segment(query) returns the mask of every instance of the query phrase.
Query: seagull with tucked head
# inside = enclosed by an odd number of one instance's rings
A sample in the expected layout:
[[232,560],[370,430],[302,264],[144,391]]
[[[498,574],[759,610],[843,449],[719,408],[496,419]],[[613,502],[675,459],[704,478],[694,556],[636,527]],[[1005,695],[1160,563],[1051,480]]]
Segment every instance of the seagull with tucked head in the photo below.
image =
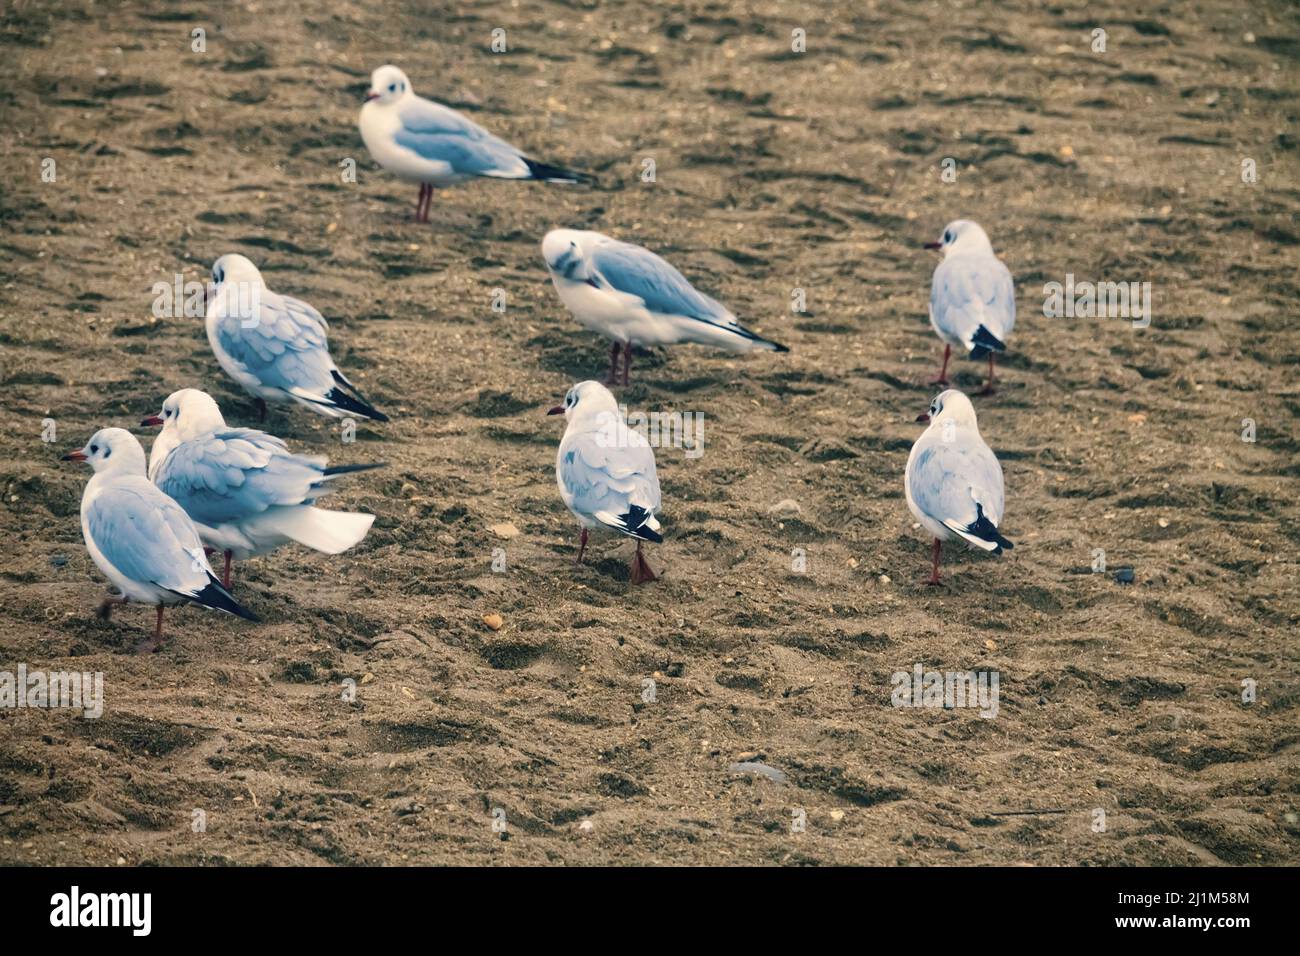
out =
[[581,524],[580,547],[575,563],[581,563],[588,542],[589,528],[615,532],[637,540],[629,577],[634,585],[657,578],[642,555],[642,542],[662,542],[661,527],[655,515],[661,501],[653,451],[643,434],[626,427],[614,396],[599,382],[587,381],[574,385],[566,395],[564,404],[548,410],[548,415],[565,415],[567,427],[559,447],[556,464],[557,484],[563,501]]
[[567,184],[590,183],[592,177],[528,158],[522,151],[494,135],[448,106],[417,96],[403,70],[387,64],[374,71],[359,121],[361,136],[374,161],[400,179],[421,185],[415,218],[417,222],[427,222],[433,190],[474,178],[530,180]]
[[317,499],[331,492],[337,477],[383,466],[374,464],[327,467],[326,458],[291,454],[283,440],[258,430],[227,427],[216,401],[198,389],[181,389],[168,397],[157,415],[143,419],[142,426],[163,426],[150,451],[148,477],[187,512],[207,546],[224,552],[223,586],[231,587],[231,560],[264,554],[292,541],[326,554],[338,554],[361,542],[372,525],[375,515],[327,510],[315,506]]
[[198,531],[182,507],[147,479],[144,449],[133,435],[121,428],[105,428],[95,433],[83,448],[64,455],[62,460],[88,462],[95,471],[84,491],[81,503],[81,521],[84,540],[94,562],[120,593],[104,599],[97,613],[107,619],[113,606],[134,602],[157,606],[154,646],[162,639],[163,607],[190,602],[255,621],[259,618],[238,604],[217,578],[207,561]]
[[256,400],[260,421],[265,419],[268,402],[296,403],[330,417],[341,418],[353,415],[382,422],[389,418],[374,408],[338,368],[328,350],[328,323],[316,309],[301,300],[270,291],[256,266],[243,255],[228,254],[218,258],[211,269],[215,293],[207,302],[206,329],[210,345],[221,367]]
[[956,220],[947,225],[939,241],[925,244],[925,248],[942,250],[944,258],[933,274],[929,311],[932,326],[945,344],[943,367],[931,384],[948,385],[947,366],[953,347],[967,352],[973,361],[988,356],[988,381],[980,394],[993,394],[994,353],[1004,352],[1015,322],[1015,286],[1008,268],[995,254],[986,232],[972,220]]
[[998,531],[1004,509],[1004,485],[1001,465],[979,432],[974,408],[966,394],[952,388],[939,394],[917,421],[928,423],[928,427],[912,447],[905,472],[905,493],[908,507],[920,523],[933,536],[932,573],[926,584],[938,586],[942,541],[961,539],[973,546],[998,554],[1014,545]]
[[591,231],[558,229],[548,232],[542,243],[542,254],[559,297],[581,325],[612,339],[608,384],[619,383],[618,360],[620,348],[623,352],[622,385],[629,382],[632,347],[693,343],[708,345],[738,353],[760,350],[787,352],[786,346],[764,338],[742,326],[725,306],[695,289],[678,270],[650,250]]

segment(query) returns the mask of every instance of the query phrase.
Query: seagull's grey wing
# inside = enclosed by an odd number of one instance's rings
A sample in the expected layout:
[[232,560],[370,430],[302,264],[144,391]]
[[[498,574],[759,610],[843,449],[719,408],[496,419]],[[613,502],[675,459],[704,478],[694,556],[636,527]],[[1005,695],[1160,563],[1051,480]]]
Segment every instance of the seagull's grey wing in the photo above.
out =
[[264,288],[260,292],[255,316],[241,318],[230,310],[224,300],[218,304],[216,336],[221,347],[250,374],[266,387],[292,392],[296,389],[308,395],[317,397],[327,394],[335,385],[331,372],[336,368],[328,351],[327,324],[317,311],[299,300],[283,297]]
[[649,311],[669,315],[681,316],[731,328],[739,328],[734,316],[720,303],[696,290],[677,269],[657,255],[643,247],[612,240],[596,243],[590,250],[591,264],[608,285],[618,291],[641,299]]
[[459,175],[504,178],[523,178],[530,174],[522,152],[450,108],[415,96],[397,108],[401,126],[395,133],[395,142],[431,162],[445,163]]
[[623,426],[613,440],[606,439],[607,432],[589,432],[566,436],[559,453],[559,477],[574,510],[587,515],[602,513],[625,515],[633,506],[652,513],[658,510],[661,499],[653,452],[642,435]]
[[940,523],[967,528],[977,522],[981,514],[996,526],[1002,518],[1004,501],[1003,473],[995,455],[982,440],[958,433],[951,442],[943,441],[941,429],[923,439],[909,467],[909,486],[913,500],[921,511]]
[[323,485],[325,459],[288,454],[282,440],[252,429],[228,429],[178,445],[163,462],[156,477],[157,486],[172,498],[197,522],[209,526],[246,519],[275,506],[291,506],[314,500],[329,490]]
[[930,300],[932,315],[937,326],[969,348],[973,348],[976,332],[982,326],[1001,342],[1010,333],[1015,317],[1015,290],[1009,271],[1001,261],[992,256],[959,256],[942,261],[934,273]]
[[122,480],[100,492],[86,510],[87,530],[100,552],[121,573],[134,581],[147,582],[184,595],[193,596],[208,586],[210,569],[198,534],[192,522],[178,504],[141,476]]

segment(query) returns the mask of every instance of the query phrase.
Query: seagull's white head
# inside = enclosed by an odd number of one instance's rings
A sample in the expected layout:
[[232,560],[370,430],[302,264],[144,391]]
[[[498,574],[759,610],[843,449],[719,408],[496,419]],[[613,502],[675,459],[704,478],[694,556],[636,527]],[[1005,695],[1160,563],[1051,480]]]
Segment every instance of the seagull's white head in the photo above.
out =
[[942,250],[945,256],[962,253],[992,252],[991,242],[983,229],[975,222],[968,220],[956,220],[947,225],[939,241],[925,244],[925,248]]
[[932,399],[928,412],[917,417],[917,422],[928,422],[931,428],[941,427],[945,421],[952,421],[955,426],[972,428],[978,431],[975,409],[969,398],[959,390],[949,388]]
[[370,87],[366,96],[366,102],[377,102],[383,106],[395,103],[409,95],[413,95],[409,80],[402,70],[392,65],[384,65],[374,71],[371,77]]
[[248,258],[238,254],[226,254],[217,259],[212,266],[212,278],[214,283],[219,286],[228,283],[249,283],[260,287],[264,284],[260,271]]
[[548,270],[556,277],[560,277],[576,282],[586,282],[591,280],[590,266],[584,254],[581,242],[583,234],[580,230],[556,229],[547,233],[542,242],[542,253]]
[[170,439],[172,444],[191,440],[225,427],[224,419],[215,400],[205,392],[195,389],[182,389],[171,394],[165,401],[158,415],[147,417],[141,422],[141,426],[163,426],[162,434]]
[[552,415],[563,414],[570,428],[576,424],[595,423],[600,419],[600,424],[604,425],[609,421],[608,416],[612,415],[617,419],[619,415],[617,400],[607,388],[597,381],[590,380],[576,384],[567,392],[564,404],[550,409],[547,414]]
[[82,449],[65,454],[62,460],[88,462],[96,473],[122,472],[144,476],[146,468],[146,460],[144,450],[134,435],[122,428],[106,428],[96,432]]

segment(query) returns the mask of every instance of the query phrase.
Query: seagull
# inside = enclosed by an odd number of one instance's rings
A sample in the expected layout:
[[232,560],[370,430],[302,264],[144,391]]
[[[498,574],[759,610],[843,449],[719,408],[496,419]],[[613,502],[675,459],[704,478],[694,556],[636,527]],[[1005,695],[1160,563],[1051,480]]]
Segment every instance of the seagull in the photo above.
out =
[[988,382],[980,394],[993,394],[994,353],[1003,352],[1015,322],[1015,288],[1010,272],[994,253],[988,236],[977,223],[967,220],[956,220],[946,226],[940,241],[924,244],[925,249],[942,249],[944,258],[933,274],[930,303],[930,322],[945,346],[942,370],[930,383],[948,386],[947,367],[953,347],[968,351],[970,359],[975,360],[988,356],[989,368]]
[[93,561],[121,594],[106,596],[97,613],[107,619],[113,606],[135,601],[158,606],[153,638],[155,645],[162,640],[163,606],[192,602],[257,622],[257,617],[237,603],[216,577],[205,556],[199,533],[183,509],[145,477],[145,454],[137,438],[122,428],[107,428],[96,432],[82,449],[65,454],[62,460],[88,462],[95,471],[85,489],[80,507],[83,537]]
[[373,160],[402,180],[421,184],[415,219],[427,223],[433,190],[476,177],[572,184],[593,182],[590,176],[533,160],[517,148],[495,136],[455,110],[415,94],[405,73],[395,66],[385,65],[374,71],[359,120],[360,134]]
[[256,399],[260,421],[265,419],[267,402],[294,402],[336,419],[354,415],[386,423],[389,418],[372,407],[337,367],[328,350],[326,320],[309,303],[268,290],[257,267],[243,255],[228,254],[217,259],[212,268],[214,290],[207,304],[206,331],[213,351],[223,369]]
[[634,538],[638,543],[631,564],[631,583],[636,584],[657,579],[642,555],[642,542],[662,542],[661,527],[654,514],[661,502],[653,450],[641,433],[628,429],[619,412],[615,397],[601,384],[592,380],[575,384],[566,395],[564,404],[548,410],[548,415],[564,414],[568,424],[557,454],[556,477],[562,500],[581,523],[580,546],[575,563],[581,563],[588,541],[588,529],[608,529]]
[[338,554],[361,542],[374,521],[374,515],[326,510],[314,506],[315,500],[331,491],[334,478],[382,466],[377,464],[326,467],[326,458],[291,454],[282,439],[257,430],[227,427],[216,401],[198,389],[182,389],[168,396],[159,414],[143,419],[141,426],[163,426],[152,446],[148,467],[149,479],[187,512],[205,545],[224,552],[223,586],[231,587],[231,561],[269,552],[291,541],[328,554]]
[[932,573],[926,584],[938,585],[942,541],[961,537],[974,546],[998,554],[1014,545],[998,532],[1004,505],[1004,483],[1000,464],[979,433],[974,408],[967,395],[952,388],[937,395],[927,412],[916,419],[930,424],[912,447],[905,474],[905,494],[910,511],[933,536]]
[[650,346],[689,342],[711,345],[735,352],[762,350],[786,352],[788,347],[763,338],[742,326],[725,306],[696,290],[677,269],[647,249],[591,231],[560,229],[549,231],[542,241],[542,255],[560,298],[582,326],[612,339],[608,384],[618,384],[618,351],[623,350],[622,384],[629,384],[632,345]]

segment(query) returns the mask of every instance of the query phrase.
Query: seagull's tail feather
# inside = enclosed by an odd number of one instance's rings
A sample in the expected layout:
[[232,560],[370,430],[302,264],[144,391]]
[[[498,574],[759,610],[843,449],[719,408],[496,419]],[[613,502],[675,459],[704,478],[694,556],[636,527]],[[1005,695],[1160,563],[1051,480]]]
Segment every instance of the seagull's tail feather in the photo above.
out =
[[523,161],[528,167],[530,178],[551,183],[570,184],[595,185],[597,180],[593,176],[537,161],[523,157]]
[[969,357],[973,360],[983,358],[991,352],[1006,352],[1006,345],[991,333],[985,326],[980,325],[971,338],[972,346]]
[[335,368],[331,373],[337,386],[324,395],[326,404],[343,411],[359,415],[372,420],[387,422],[389,418],[369,404],[355,387]]
[[185,595],[191,601],[212,609],[223,611],[254,622],[259,622],[260,618],[239,604],[214,575],[209,571],[209,582],[203,589],[192,595]]
[[636,539],[658,543],[664,540],[659,532],[660,524],[651,512],[637,505],[631,505],[627,514],[617,515],[610,512],[597,512],[593,516],[604,525]]
[[977,504],[977,520],[963,527],[956,521],[945,522],[946,526],[974,545],[995,554],[1001,554],[1004,549],[1010,549],[1014,547],[1013,543],[1002,535],[997,528],[983,513],[982,506]]
[[254,519],[256,527],[248,530],[256,536],[278,535],[323,553],[338,554],[358,544],[368,532],[375,519],[375,515],[327,510],[309,505],[271,508]]

